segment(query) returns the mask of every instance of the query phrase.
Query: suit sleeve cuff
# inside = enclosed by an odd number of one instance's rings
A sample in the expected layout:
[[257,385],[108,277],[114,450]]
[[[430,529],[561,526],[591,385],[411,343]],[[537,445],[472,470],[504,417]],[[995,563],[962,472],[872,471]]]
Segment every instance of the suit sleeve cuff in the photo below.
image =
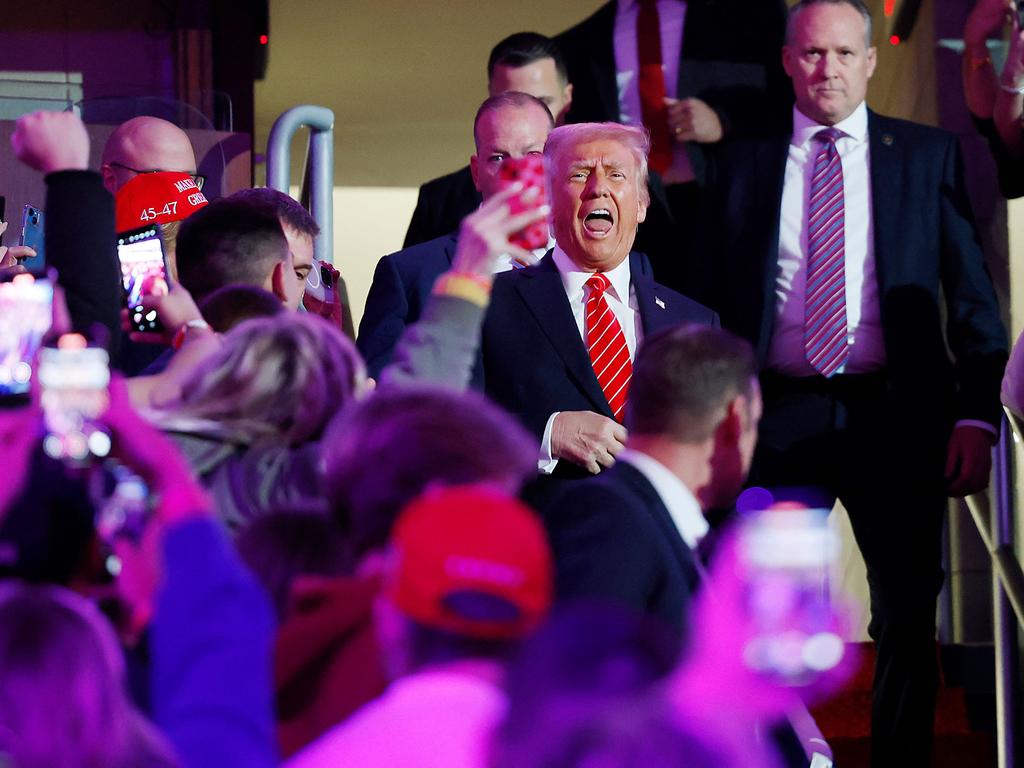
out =
[[555,418],[558,416],[559,412],[555,412],[548,418],[542,438],[538,461],[538,473],[545,475],[550,475],[558,465],[558,459],[552,456],[551,442],[552,430]]
[[993,436],[993,438],[998,438],[998,430],[991,424],[985,421],[970,419],[963,419],[955,422],[954,429],[962,427],[974,427],[985,430]]

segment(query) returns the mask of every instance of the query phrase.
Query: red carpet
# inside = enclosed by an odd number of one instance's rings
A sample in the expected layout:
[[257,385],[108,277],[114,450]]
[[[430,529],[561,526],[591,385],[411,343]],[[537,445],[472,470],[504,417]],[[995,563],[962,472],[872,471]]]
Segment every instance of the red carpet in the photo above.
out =
[[[874,668],[874,645],[867,643],[861,645],[862,665],[845,690],[828,702],[813,709],[812,713],[825,737],[833,748],[836,768],[867,768],[870,764],[870,720],[871,690]],[[988,768],[996,765],[991,737],[989,733],[972,731],[968,723],[965,696],[963,689],[940,686],[936,719],[936,734],[933,764],[934,768]]]

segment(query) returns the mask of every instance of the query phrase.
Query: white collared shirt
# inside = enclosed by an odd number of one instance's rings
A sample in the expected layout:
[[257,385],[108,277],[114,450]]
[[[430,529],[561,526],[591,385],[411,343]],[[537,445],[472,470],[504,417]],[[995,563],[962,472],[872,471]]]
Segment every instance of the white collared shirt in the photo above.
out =
[[[604,273],[611,285],[604,294],[623,332],[631,360],[635,359],[637,347],[642,339],[642,319],[631,279],[630,260],[628,255],[617,267]],[[589,291],[584,284],[594,273],[581,270],[556,243],[553,253],[554,264],[558,270],[582,341],[586,346],[586,338],[584,325],[586,301]],[[551,449],[551,434],[554,420],[559,412],[554,412],[548,419],[541,442],[541,449],[538,461],[538,471],[549,475],[557,465],[558,459],[553,457]]]
[[[643,121],[638,82],[639,63],[637,29],[639,10],[638,0],[618,0],[613,34],[620,122],[625,124],[642,125]],[[662,63],[667,97],[674,98],[678,95],[679,68],[687,6],[685,0],[657,0],[661,43]],[[664,175],[665,183],[672,184],[694,181],[695,176],[684,144],[673,141],[673,163]]]
[[[494,274],[510,271],[514,268],[523,268],[518,262],[513,262],[512,258],[510,254],[501,254],[498,258],[494,270]],[[548,243],[541,248],[533,249],[532,253],[538,261],[545,256],[548,251],[555,247],[555,243],[554,238],[549,235]]]
[[628,463],[643,475],[653,487],[668,511],[681,538],[691,550],[695,549],[700,541],[707,535],[710,527],[695,496],[681,480],[660,462],[644,453],[626,448],[616,457],[616,461]]
[[[836,141],[843,173],[845,230],[845,288],[849,357],[838,373],[862,373],[880,370],[885,364],[885,350],[881,324],[874,251],[874,230],[872,210],[867,108],[863,101],[853,114],[833,127],[846,134]],[[822,145],[812,137],[827,127],[816,123],[794,107],[794,126],[785,173],[780,224],[778,269],[775,288],[776,317],[767,360],[768,369],[793,377],[811,376],[816,373],[804,354],[804,318],[810,185],[815,161]]]

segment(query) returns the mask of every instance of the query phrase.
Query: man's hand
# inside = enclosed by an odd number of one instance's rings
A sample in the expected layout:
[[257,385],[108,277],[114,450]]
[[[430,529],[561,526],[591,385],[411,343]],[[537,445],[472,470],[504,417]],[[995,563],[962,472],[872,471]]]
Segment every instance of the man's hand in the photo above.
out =
[[90,141],[84,125],[78,116],[70,112],[37,111],[21,117],[17,120],[15,129],[11,136],[11,145],[15,155],[22,163],[38,171],[48,173],[64,170],[83,170],[88,169]]
[[137,343],[145,343],[170,345],[180,329],[191,321],[204,319],[189,292],[177,282],[167,280],[168,292],[142,296],[142,312],[156,311],[163,328],[162,332],[141,332],[134,329],[128,310],[121,310],[122,330],[130,333],[131,340]]
[[603,415],[587,411],[561,412],[555,417],[551,434],[551,449],[553,457],[568,460],[585,468],[593,474],[599,473],[602,467],[610,467],[614,464],[616,455],[623,449],[627,436],[626,429],[619,423]]
[[947,491],[950,496],[959,498],[980,492],[988,486],[991,469],[991,453],[994,437],[987,431],[976,426],[962,425],[954,428],[949,442],[945,472]]
[[[512,216],[508,201],[523,190],[522,184],[515,184],[486,200],[478,209],[463,220],[460,231],[456,253],[453,260],[452,271],[491,279],[500,256],[507,254],[516,262],[526,265],[536,263],[533,253],[509,243],[509,236],[542,219],[550,213],[550,207],[546,205]],[[528,190],[524,197],[524,202],[528,202],[537,195],[537,190]]]
[[[0,269],[13,270],[12,274],[26,271],[20,265],[21,260],[36,256],[34,249],[28,246],[16,245],[18,246],[0,246]],[[8,227],[8,222],[0,222],[0,235],[4,234]]]
[[308,292],[304,292],[302,302],[303,306],[309,313],[317,315],[326,319],[339,329],[344,331],[343,324],[343,309],[339,293],[341,274],[334,266],[325,262],[315,262],[312,269],[318,269],[321,265],[329,269],[332,275],[331,287],[324,289],[324,300],[320,300]]
[[681,142],[691,141],[699,143],[715,143],[723,138],[724,132],[719,115],[705,102],[695,97],[681,100],[666,98],[665,102],[668,108],[668,121],[669,127],[676,141]]

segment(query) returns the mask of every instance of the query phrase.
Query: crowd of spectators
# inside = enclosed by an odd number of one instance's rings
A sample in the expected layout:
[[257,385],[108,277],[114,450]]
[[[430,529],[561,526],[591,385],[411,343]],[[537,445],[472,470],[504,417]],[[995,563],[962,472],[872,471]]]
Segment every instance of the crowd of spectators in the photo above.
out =
[[[824,531],[793,510],[846,505],[868,568],[878,668],[872,715],[872,765],[928,765],[938,676],[933,653],[943,502],[986,487],[1008,345],[963,185],[957,141],[941,131],[872,113],[864,99],[876,63],[870,14],[860,0],[801,0],[797,3],[733,1],[614,0],[556,39],[523,32],[498,42],[487,64],[488,94],[472,125],[476,151],[465,168],[423,185],[404,250],[380,259],[357,340],[347,337],[337,295],[307,291],[307,277],[338,272],[313,258],[318,222],[285,193],[249,188],[219,199],[204,186],[187,133],[156,117],[135,117],[110,134],[98,171],[89,170],[89,133],[74,113],[37,112],[20,118],[10,141],[17,159],[46,178],[46,270],[29,277],[20,265],[32,248],[0,248],[2,284],[53,283],[52,316],[44,350],[105,349],[111,373],[95,411],[71,403],[97,440],[72,462],[48,449],[57,397],[35,361],[29,393],[5,393],[0,425],[0,764],[26,768],[121,766],[422,766],[516,768],[824,765],[831,755],[805,707],[840,688],[856,662],[839,641],[846,608],[822,599],[831,549]],[[993,148],[1006,194],[1019,195],[1024,34],[1014,21],[1008,61],[997,76],[986,40],[1017,7],[1009,0],[979,0],[965,31],[964,81],[968,106]],[[117,236],[157,223],[168,273],[139,306],[161,324],[140,332],[123,304]],[[507,179],[502,164],[543,154],[546,189]],[[516,236],[538,222],[550,221],[550,241],[531,251]],[[759,517],[736,511],[738,495],[753,483],[763,490]],[[755,526],[779,548],[757,551]]]

